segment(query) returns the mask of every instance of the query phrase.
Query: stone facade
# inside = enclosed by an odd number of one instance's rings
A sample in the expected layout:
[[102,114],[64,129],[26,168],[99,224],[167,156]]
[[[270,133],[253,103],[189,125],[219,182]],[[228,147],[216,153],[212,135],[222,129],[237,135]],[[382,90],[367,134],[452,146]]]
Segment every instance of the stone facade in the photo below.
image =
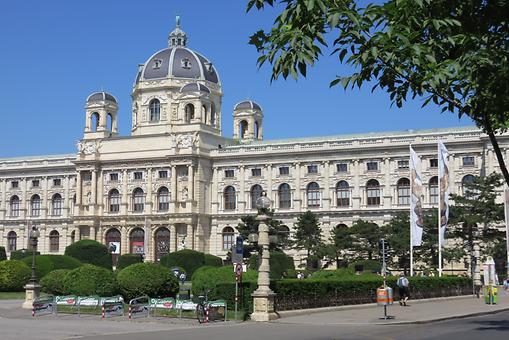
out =
[[[409,147],[410,143],[421,158],[425,188],[424,209],[437,206],[437,187],[434,181],[437,175],[437,141],[442,140],[450,152],[451,192],[462,193],[462,183],[468,176],[500,171],[488,138],[474,127],[337,136],[287,140],[263,141],[263,112],[259,105],[251,101],[242,101],[234,107],[234,137],[228,138],[221,135],[221,84],[216,70],[209,60],[186,47],[187,37],[179,27],[169,35],[169,46],[153,55],[139,69],[132,95],[132,131],[130,136],[119,136],[117,132],[117,102],[113,96],[104,92],[94,93],[86,101],[84,137],[77,144],[77,154],[20,158],[0,159],[0,244],[9,251],[27,247],[27,228],[29,220],[41,229],[40,249],[42,253],[62,254],[66,246],[80,239],[90,239],[120,245],[119,253],[139,252],[145,254],[147,260],[155,261],[167,252],[190,248],[224,257],[234,241],[235,229],[241,216],[257,213],[253,203],[263,188],[272,200],[276,218],[281,219],[291,233],[298,214],[309,209],[318,213],[326,238],[337,224],[351,225],[359,217],[382,225],[397,212],[409,210]],[[506,156],[509,151],[509,138],[504,135],[498,140]]]

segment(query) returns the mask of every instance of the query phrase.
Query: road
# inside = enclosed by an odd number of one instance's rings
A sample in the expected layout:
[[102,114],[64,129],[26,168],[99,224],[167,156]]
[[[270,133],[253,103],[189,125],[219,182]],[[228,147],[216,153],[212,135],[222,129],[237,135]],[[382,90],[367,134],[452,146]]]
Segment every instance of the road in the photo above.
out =
[[351,340],[364,339],[383,340],[424,339],[451,340],[458,339],[465,340],[497,338],[507,337],[509,333],[509,312],[501,312],[501,313],[476,317],[413,325],[308,325],[277,323],[256,323],[250,322],[225,326],[218,324],[213,324],[185,329],[176,329],[169,331],[140,332],[133,334],[111,334],[80,338],[84,340],[121,340],[140,339],[147,340],[190,339],[223,340],[238,339],[247,340],[251,339],[278,340]]

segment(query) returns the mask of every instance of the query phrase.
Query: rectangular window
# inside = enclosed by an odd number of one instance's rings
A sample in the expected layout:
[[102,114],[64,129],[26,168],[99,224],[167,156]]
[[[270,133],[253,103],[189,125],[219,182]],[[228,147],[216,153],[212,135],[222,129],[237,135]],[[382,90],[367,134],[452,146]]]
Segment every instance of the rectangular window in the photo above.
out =
[[282,175],[289,175],[289,167],[287,166],[281,166],[283,167],[279,167],[279,174]]
[[32,180],[32,187],[35,188],[39,187],[40,185],[40,181],[38,180]]
[[117,181],[119,180],[119,176],[118,173],[110,173],[110,181]]
[[337,167],[337,172],[347,172],[348,170],[348,164],[346,163],[339,163],[335,166]]
[[463,166],[474,166],[475,164],[475,160],[473,156],[466,156],[462,157],[462,162]]
[[367,170],[370,171],[378,171],[378,162],[374,161],[370,161],[366,163],[367,167]]
[[318,166],[316,164],[312,164],[307,166],[307,170],[308,174],[317,174],[318,172]]
[[225,178],[233,178],[234,176],[234,170],[230,169],[226,170],[225,169],[224,175],[225,173]]
[[398,164],[398,169],[408,169],[409,167],[409,161],[407,160],[399,160],[397,164]]
[[261,170],[260,168],[256,168],[251,170],[252,173],[252,177],[260,177],[261,175]]
[[17,181],[11,181],[11,188],[14,189],[18,188],[19,186],[19,182]]
[[437,168],[438,166],[438,159],[433,158],[435,159],[431,159],[430,158],[429,163],[430,168]]
[[438,185],[437,183],[433,183],[432,185],[431,183],[429,187],[430,191],[430,203],[433,204],[438,204],[439,194]]
[[89,182],[87,181],[91,181],[91,172],[83,172],[82,176],[83,180],[84,181]]
[[135,172],[134,173],[133,175],[135,180],[142,180],[143,178],[143,172],[137,172],[139,171]]
[[53,186],[61,186],[61,179],[60,179],[56,178],[58,179],[53,179]]
[[160,170],[158,173],[158,177],[161,179],[168,178],[168,171],[164,170]]

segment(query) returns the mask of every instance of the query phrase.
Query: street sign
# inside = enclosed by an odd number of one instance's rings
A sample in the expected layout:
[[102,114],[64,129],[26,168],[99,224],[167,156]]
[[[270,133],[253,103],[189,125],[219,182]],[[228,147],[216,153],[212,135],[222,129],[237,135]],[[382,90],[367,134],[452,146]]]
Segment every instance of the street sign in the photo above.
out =
[[239,236],[236,238],[236,242],[235,245],[232,249],[232,262],[235,263],[242,263],[243,261],[243,238]]
[[235,266],[235,270],[236,280],[239,281],[241,279],[243,270],[243,267],[241,263],[237,263]]

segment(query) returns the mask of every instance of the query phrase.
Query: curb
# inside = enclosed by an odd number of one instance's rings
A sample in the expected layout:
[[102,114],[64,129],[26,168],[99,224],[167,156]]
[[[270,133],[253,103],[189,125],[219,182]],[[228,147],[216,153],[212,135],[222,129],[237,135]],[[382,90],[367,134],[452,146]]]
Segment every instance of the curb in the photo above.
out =
[[[304,309],[281,311],[277,312],[281,318],[289,317],[293,316],[304,315],[315,313],[330,312],[347,310],[358,309],[367,309],[377,307],[377,303],[371,303],[367,304],[348,305],[327,307]],[[432,302],[462,299],[474,298],[475,295],[464,295],[460,296],[440,297],[435,298],[411,300],[412,304],[416,304]]]

